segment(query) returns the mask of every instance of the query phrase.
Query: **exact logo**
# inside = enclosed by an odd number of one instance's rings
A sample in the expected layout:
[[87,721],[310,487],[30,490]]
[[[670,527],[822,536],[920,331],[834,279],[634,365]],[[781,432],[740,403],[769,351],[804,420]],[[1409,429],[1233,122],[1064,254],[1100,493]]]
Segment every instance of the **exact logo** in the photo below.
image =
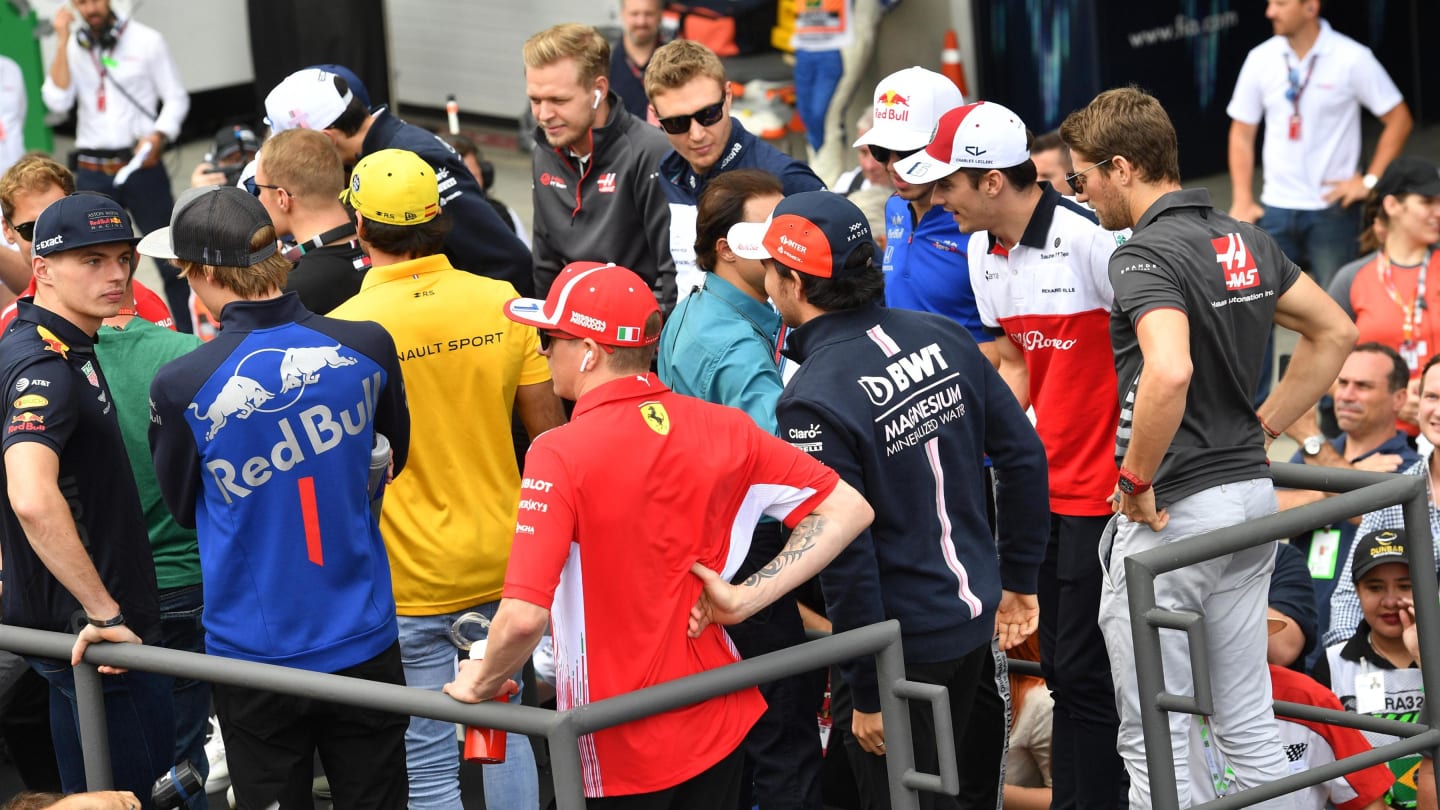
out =
[[1260,281],[1253,255],[1247,249],[1240,234],[1233,233],[1211,240],[1216,253],[1217,262],[1221,265],[1225,280],[1225,286],[1228,291],[1236,291],[1258,286]]

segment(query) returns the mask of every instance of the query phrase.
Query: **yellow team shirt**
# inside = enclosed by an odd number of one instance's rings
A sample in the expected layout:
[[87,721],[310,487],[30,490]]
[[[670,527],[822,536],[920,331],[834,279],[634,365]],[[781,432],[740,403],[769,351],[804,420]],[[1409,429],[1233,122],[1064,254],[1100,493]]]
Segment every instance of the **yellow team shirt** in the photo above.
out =
[[517,387],[549,381],[548,363],[538,353],[538,335],[535,329],[514,323],[503,315],[503,303],[518,296],[511,284],[456,270],[442,254],[369,270],[359,293],[328,315],[337,319],[378,321],[393,337],[403,371],[412,428],[407,466],[385,490],[381,526],[391,566],[398,614],[420,616],[447,613],[500,599],[517,516],[520,481],[512,440],[511,420]]

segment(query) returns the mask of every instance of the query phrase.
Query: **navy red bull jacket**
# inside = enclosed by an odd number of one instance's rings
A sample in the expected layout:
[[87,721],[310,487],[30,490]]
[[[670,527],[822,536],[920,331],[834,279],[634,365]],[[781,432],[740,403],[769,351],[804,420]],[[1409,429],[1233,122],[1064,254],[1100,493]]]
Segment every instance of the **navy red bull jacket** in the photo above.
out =
[[392,339],[377,323],[330,320],[307,311],[293,292],[275,299],[231,302],[221,313],[222,332],[213,341],[163,367],[152,384],[150,442],[162,495],[180,525],[197,528],[206,601],[206,645],[212,654],[331,673],[370,660],[398,639],[388,559],[371,507],[368,478],[375,432],[390,440],[396,475],[404,468],[408,447],[409,419],[400,367]]

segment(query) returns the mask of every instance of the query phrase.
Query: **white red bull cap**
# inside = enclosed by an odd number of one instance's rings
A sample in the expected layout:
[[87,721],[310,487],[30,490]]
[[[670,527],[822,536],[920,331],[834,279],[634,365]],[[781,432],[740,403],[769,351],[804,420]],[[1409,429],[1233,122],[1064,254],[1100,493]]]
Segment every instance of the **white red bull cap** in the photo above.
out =
[[855,141],[853,146],[874,145],[894,151],[908,151],[922,148],[930,141],[936,121],[946,111],[965,104],[963,95],[952,81],[939,73],[916,66],[890,74],[877,84],[873,101],[872,128]]
[[545,300],[518,298],[506,302],[504,312],[510,320],[552,333],[560,333],[576,339],[589,338],[604,346],[635,347],[650,345],[660,340],[658,332],[646,337],[645,327],[652,314],[659,312],[658,304],[648,284],[631,270],[609,263],[575,262],[566,266],[555,280]]
[[934,183],[962,168],[1003,169],[1019,165],[1030,159],[1026,126],[1017,114],[1002,105],[990,102],[978,102],[948,111],[940,117],[933,139],[922,151],[895,164],[896,173],[908,184]]

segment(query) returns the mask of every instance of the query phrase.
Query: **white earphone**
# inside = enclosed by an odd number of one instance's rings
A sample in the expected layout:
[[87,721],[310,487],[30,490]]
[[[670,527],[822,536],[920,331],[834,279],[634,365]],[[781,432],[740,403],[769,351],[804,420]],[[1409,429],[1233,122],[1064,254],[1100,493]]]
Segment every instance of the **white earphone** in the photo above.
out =
[[582,362],[579,371],[582,373],[586,371],[588,365],[593,357],[593,352],[588,350],[582,358]]
[[594,92],[594,100],[592,104],[592,109],[597,109],[603,97],[603,92],[597,88]]

